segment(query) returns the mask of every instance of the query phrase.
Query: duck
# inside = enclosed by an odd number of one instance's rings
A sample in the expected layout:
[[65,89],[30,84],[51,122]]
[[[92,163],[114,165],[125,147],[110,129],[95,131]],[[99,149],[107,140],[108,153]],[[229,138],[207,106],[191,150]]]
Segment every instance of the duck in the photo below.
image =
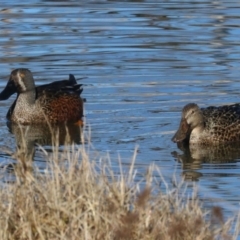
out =
[[181,120],[178,129],[172,138],[172,141],[176,143],[180,143],[184,142],[193,145],[203,145],[207,146],[212,145],[222,144],[240,141],[240,105],[239,103],[228,105],[218,106],[212,106],[204,108],[200,108],[196,103],[189,103],[183,107]]
[[9,121],[19,124],[30,124],[53,123],[53,124],[60,123],[72,122],[81,124],[83,116],[83,104],[85,99],[81,98],[82,88],[82,84],[78,84],[73,74],[69,74],[69,79],[57,81],[39,86],[35,86],[35,84],[32,72],[26,68],[20,68],[12,71],[6,86],[0,94],[0,101],[5,100],[15,93],[17,93],[17,97],[9,109],[6,116]]

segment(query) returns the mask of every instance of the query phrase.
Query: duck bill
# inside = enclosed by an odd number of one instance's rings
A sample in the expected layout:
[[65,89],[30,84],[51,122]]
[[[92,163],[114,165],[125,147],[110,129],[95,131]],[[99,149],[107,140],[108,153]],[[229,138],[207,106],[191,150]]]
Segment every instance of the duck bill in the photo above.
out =
[[190,131],[190,127],[186,120],[187,119],[182,118],[180,123],[179,128],[171,140],[176,143],[182,142],[183,141],[189,138]]
[[13,81],[10,79],[7,84],[3,91],[0,94],[0,100],[4,100],[8,99],[11,95],[17,92],[17,89]]

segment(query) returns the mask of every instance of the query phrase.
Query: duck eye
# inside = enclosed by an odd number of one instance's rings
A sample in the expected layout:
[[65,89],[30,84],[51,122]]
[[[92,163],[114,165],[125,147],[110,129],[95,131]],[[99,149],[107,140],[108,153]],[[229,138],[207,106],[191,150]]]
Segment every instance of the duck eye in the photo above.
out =
[[196,111],[192,110],[191,114],[194,114],[195,112]]
[[23,78],[24,78],[25,74],[24,76],[24,73],[20,73],[20,77]]

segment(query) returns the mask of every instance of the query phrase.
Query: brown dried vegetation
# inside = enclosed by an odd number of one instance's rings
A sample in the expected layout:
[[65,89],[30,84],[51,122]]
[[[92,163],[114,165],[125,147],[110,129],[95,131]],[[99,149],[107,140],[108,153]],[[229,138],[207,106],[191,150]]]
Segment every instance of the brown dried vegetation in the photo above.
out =
[[31,171],[26,168],[20,171],[16,169],[16,181],[11,184],[1,184],[0,193],[1,200],[0,205],[0,239],[36,240],[41,239],[95,239],[116,240],[125,239],[168,240],[197,239],[201,240],[224,239],[234,239],[229,233],[234,220],[224,222],[222,210],[216,206],[208,213],[203,209],[195,193],[191,196],[187,196],[183,189],[185,184],[174,186],[174,190],[163,192],[159,189],[152,175],[155,170],[159,171],[156,166],[150,166],[145,179],[138,183],[134,178],[134,168],[135,154],[128,172],[123,171],[120,165],[121,173],[117,175],[113,172],[109,160],[103,161],[92,161],[84,146],[79,147],[73,146],[60,153],[55,149],[52,155],[46,154],[46,158],[48,162],[48,167],[44,173],[37,170]]

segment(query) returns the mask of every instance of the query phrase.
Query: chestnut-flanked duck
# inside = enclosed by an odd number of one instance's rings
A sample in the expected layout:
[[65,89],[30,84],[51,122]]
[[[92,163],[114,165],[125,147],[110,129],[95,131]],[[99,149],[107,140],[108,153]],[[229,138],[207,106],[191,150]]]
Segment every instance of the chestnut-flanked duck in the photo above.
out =
[[13,122],[21,124],[33,124],[35,123],[40,124],[45,122],[54,123],[59,123],[70,122],[79,123],[82,121],[83,113],[83,104],[84,100],[80,96],[83,90],[82,85],[77,83],[74,75],[70,74],[68,80],[57,81],[36,87],[33,76],[30,70],[24,68],[16,69],[11,72],[9,80],[4,90],[0,94],[0,100],[7,100],[12,94],[17,93],[17,97],[16,99],[8,111],[7,115],[7,119]]

